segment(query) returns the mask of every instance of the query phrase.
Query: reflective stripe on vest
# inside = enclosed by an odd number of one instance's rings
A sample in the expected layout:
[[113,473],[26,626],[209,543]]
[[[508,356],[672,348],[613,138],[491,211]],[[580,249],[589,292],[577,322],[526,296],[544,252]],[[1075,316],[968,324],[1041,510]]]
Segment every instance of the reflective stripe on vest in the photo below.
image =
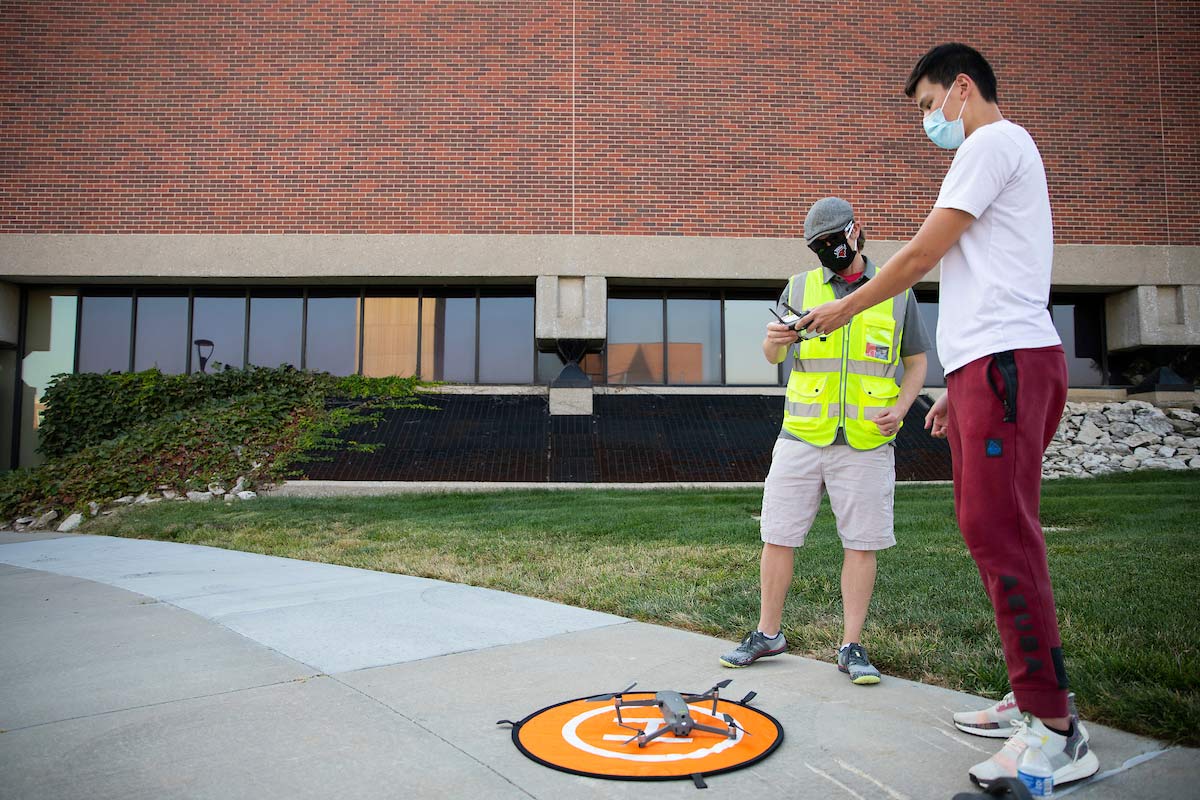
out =
[[[847,443],[856,449],[870,450],[892,441],[896,436],[883,436],[872,419],[895,403],[900,390],[894,378],[899,361],[899,347],[906,304],[911,296],[906,290],[904,295],[886,300],[856,315],[847,326],[826,336],[802,341],[796,345],[786,396],[784,426],[788,433],[815,446],[826,446],[834,441],[839,427],[844,428]],[[789,304],[796,308],[810,308],[836,299],[832,286],[824,280],[823,270],[819,268],[804,274],[802,287],[795,286],[798,275],[789,282]],[[798,287],[804,294],[794,297]]]

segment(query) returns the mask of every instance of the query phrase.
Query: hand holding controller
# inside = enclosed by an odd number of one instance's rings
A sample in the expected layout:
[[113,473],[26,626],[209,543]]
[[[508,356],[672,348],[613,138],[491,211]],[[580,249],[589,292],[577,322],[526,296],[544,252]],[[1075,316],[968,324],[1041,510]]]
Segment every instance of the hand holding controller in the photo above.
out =
[[796,333],[797,341],[814,338],[817,334],[813,334],[805,335],[805,327],[795,328],[796,324],[809,312],[805,311],[798,311],[784,301],[783,306],[789,313],[782,317],[776,312],[774,308],[770,308],[771,313],[775,316],[779,323],[786,326]]

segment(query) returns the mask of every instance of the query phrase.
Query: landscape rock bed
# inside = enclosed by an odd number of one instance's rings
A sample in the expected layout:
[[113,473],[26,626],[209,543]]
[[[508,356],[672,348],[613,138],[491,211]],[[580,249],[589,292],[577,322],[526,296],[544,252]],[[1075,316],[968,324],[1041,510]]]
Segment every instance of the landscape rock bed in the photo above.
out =
[[1163,410],[1143,401],[1130,401],[1121,403],[1068,403],[1058,429],[1045,454],[1042,473],[1045,478],[1098,475],[1147,469],[1200,469],[1200,416],[1195,408],[1174,408]]

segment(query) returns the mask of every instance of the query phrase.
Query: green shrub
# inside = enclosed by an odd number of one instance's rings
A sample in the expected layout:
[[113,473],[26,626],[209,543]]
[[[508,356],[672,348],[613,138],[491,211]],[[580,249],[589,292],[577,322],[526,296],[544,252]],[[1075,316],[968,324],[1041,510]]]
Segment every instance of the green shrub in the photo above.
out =
[[241,475],[253,484],[289,476],[295,464],[344,447],[372,449],[364,445],[343,442],[337,435],[349,426],[378,420],[380,409],[421,406],[415,396],[421,382],[414,378],[335,377],[326,373],[301,372],[292,368],[252,368],[210,374],[164,375],[156,370],[127,374],[74,374],[57,376],[45,395],[46,408],[40,428],[40,449],[48,461],[35,469],[14,471],[0,478],[0,515],[6,516],[53,507],[65,510],[165,486],[181,491],[204,488],[214,480],[228,487]]

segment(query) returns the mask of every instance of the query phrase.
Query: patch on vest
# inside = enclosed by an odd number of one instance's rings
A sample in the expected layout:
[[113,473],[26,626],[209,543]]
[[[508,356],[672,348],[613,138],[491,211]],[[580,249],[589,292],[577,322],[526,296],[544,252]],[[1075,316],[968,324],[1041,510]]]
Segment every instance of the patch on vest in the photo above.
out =
[[866,343],[866,349],[865,353],[867,357],[883,360],[888,360],[890,353],[890,346],[871,342]]
[[986,456],[992,458],[1001,457],[1003,454],[1003,447],[1001,439],[987,439],[986,441],[985,448]]

